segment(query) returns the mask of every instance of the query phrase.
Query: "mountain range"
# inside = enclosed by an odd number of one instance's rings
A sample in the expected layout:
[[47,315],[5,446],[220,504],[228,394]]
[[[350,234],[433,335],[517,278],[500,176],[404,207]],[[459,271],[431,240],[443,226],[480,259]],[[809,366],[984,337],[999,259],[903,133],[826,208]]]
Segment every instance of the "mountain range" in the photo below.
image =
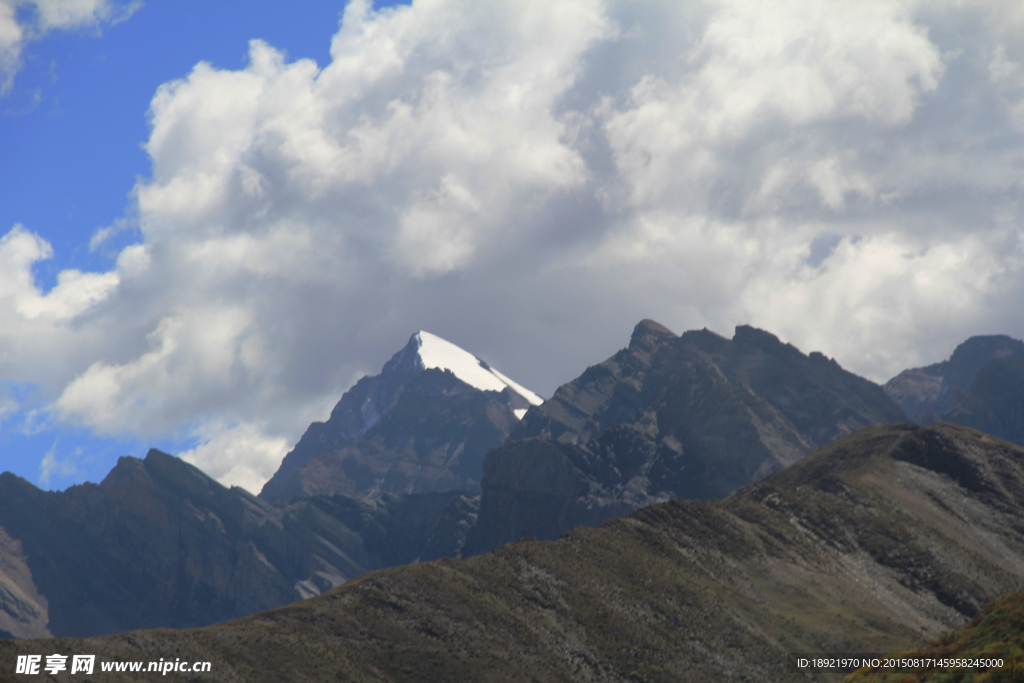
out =
[[[578,525],[593,527],[636,510],[682,498],[713,501],[784,477],[810,454],[881,423],[959,421],[1021,444],[1021,384],[1012,379],[1020,343],[1006,337],[971,338],[944,363],[904,372],[882,387],[848,372],[818,352],[807,355],[765,331],[740,325],[731,340],[704,329],[677,335],[652,320],[637,324],[627,347],[562,386],[546,401],[464,350],[428,332],[417,332],[376,376],[365,377],[344,394],[326,421],[312,424],[257,498],[240,488],[227,489],[181,460],[154,450],[143,460],[123,457],[103,482],[47,493],[10,474],[0,475],[0,628],[8,637],[90,636],[136,629],[205,626],[323,594],[373,570],[450,557],[478,556],[522,537],[555,540]],[[968,617],[991,592],[986,584],[926,627]],[[905,424],[895,439],[920,432]]]
[[476,513],[476,500],[458,492],[404,496],[386,495],[372,502],[340,496],[303,497],[277,506],[259,499],[240,488],[226,488],[178,458],[152,449],[144,460],[124,456],[100,484],[87,483],[59,492],[42,491],[11,473],[0,474],[0,626],[6,637],[84,636],[142,628],[194,626],[227,620],[314,596],[371,570],[456,554]]
[[[141,631],[84,639],[0,642],[3,662],[30,653],[95,654],[98,661],[154,661],[161,658],[211,662],[211,671],[193,680],[214,681],[743,681],[834,680],[835,675],[791,673],[792,653],[893,653],[917,646],[963,624],[992,600],[1020,587],[1024,573],[1024,449],[969,428],[943,423],[926,428],[907,423],[866,427],[721,500],[675,500],[650,506],[592,528],[580,526],[553,542],[523,539],[487,554],[463,560],[448,559],[368,573],[315,598],[242,619],[199,629]],[[158,674],[110,675],[110,680],[167,680]]]
[[732,341],[705,329],[677,336],[654,321],[644,320],[635,327],[628,347],[557,390],[552,399],[529,411],[502,446],[489,453],[485,462],[479,519],[467,538],[464,554],[482,553],[523,536],[552,540],[577,524],[594,525],[646,505],[675,498],[719,498],[798,461],[813,450],[867,425],[906,420],[904,414],[877,385],[844,370],[818,352],[807,356],[769,333],[747,326],[737,327]]

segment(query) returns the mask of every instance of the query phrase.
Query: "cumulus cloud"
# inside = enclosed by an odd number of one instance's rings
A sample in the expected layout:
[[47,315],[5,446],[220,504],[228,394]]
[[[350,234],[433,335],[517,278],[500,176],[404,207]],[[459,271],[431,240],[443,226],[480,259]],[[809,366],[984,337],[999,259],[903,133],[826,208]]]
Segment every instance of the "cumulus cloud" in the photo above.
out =
[[21,65],[21,55],[26,43],[54,30],[77,30],[87,28],[97,28],[106,23],[116,23],[127,19],[141,4],[141,0],[119,5],[112,0],[0,0],[0,97],[9,90]]
[[196,435],[201,441],[200,445],[179,454],[180,457],[221,481],[258,493],[268,478],[266,473],[275,471],[280,464],[282,455],[292,444],[282,437],[267,437],[265,426],[257,423],[237,424],[228,425],[214,421],[207,421]]
[[311,420],[324,419],[341,392],[364,372],[374,372],[418,329],[428,329],[476,353],[542,395],[625,344],[633,323],[650,316],[679,331],[706,326],[728,335],[741,322],[765,327],[807,351],[819,349],[853,370],[882,381],[904,367],[941,359],[970,334],[1005,332],[1024,337],[1024,247],[1020,240],[1024,93],[1024,56],[1016,38],[1023,14],[1007,4],[756,2],[648,3],[431,1],[379,11],[357,0],[346,7],[327,64],[288,60],[271,45],[253,39],[245,69],[224,71],[203,63],[156,92],[150,108],[152,173],[134,188],[141,241],[125,249],[109,273],[65,272],[49,293],[34,284],[32,266],[53,253],[45,241],[19,225],[0,241],[0,374],[49,388],[52,416],[106,433],[178,434],[198,444],[182,456],[229,484],[258,489]]

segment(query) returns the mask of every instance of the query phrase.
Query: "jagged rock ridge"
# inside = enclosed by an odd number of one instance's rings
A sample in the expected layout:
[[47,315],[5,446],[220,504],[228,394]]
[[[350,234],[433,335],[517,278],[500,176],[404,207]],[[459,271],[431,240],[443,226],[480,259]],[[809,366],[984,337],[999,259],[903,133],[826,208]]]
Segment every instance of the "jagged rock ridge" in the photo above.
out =
[[477,524],[468,536],[464,554],[479,553],[524,536],[553,539],[577,524],[593,525],[636,508],[677,497],[717,498],[788,466],[814,450],[867,425],[905,420],[904,414],[876,384],[848,372],[819,353],[805,354],[768,333],[748,326],[737,327],[732,341],[707,330],[688,332],[679,337],[653,320],[637,324],[627,348],[558,389],[550,400],[528,412],[503,447],[493,450],[485,459],[481,508]]
[[223,621],[311,597],[373,569],[455,554],[476,514],[476,499],[457,492],[398,497],[388,496],[370,503],[339,496],[301,499],[277,506],[256,498],[241,488],[227,489],[178,458],[151,449],[144,461],[125,456],[99,485],[88,483],[60,492],[45,492],[8,472],[0,477],[0,627],[13,637],[77,635],[86,636],[141,628],[198,626]]
[[523,413],[543,400],[459,347],[422,330],[411,337],[407,345],[387,362],[379,375],[361,378],[340,400],[326,422],[312,424],[259,495],[266,499],[281,499],[297,495],[342,494],[370,499],[389,493],[417,493],[453,490],[479,491],[483,459],[488,450],[503,443]]

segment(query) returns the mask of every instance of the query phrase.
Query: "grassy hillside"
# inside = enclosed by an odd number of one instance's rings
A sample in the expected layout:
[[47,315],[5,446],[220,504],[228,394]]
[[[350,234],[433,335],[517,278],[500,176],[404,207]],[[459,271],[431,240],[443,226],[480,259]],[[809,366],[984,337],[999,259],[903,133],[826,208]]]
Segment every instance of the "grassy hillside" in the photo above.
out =
[[[949,631],[928,646],[900,653],[899,658],[917,660],[926,666],[860,670],[844,678],[845,683],[1024,683],[1024,593],[1012,593],[993,603],[961,629]],[[1001,659],[1002,666],[962,666],[983,659]],[[929,660],[962,660],[958,665],[941,667]]]

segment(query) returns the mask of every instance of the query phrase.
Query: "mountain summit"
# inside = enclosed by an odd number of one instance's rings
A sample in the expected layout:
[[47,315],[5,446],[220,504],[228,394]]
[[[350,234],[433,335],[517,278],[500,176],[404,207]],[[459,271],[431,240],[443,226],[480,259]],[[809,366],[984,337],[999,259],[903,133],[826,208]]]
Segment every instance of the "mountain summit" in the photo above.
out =
[[[541,397],[510,379],[490,366],[485,362],[449,341],[425,331],[419,331],[411,337],[408,348],[415,344],[417,348],[416,355],[423,369],[435,369],[448,370],[465,383],[480,390],[502,392],[509,389],[531,405],[539,405],[544,401]],[[520,418],[525,412],[526,408],[519,408],[513,410]]]
[[994,362],[1005,362],[1005,358],[1024,362],[1024,342],[1005,335],[973,336],[957,346],[949,359],[923,367],[913,368],[902,371],[883,386],[886,392],[915,422],[931,424],[956,407],[958,394],[971,391],[978,373]]
[[848,372],[817,351],[806,355],[768,332],[749,326],[738,326],[731,340],[705,329],[677,335],[653,320],[644,320],[635,326],[628,347],[557,389],[552,399],[525,415],[504,444],[485,458],[479,516],[463,547],[464,556],[484,552],[524,536],[552,540],[578,524],[593,525],[650,504],[674,498],[719,498],[792,464],[817,449],[870,424],[906,421],[903,411],[876,384]]
[[528,409],[544,400],[455,344],[424,330],[413,334],[406,346],[387,362],[379,375],[364,377],[342,396],[327,421],[312,424],[259,495],[270,500],[298,495],[343,494],[372,500],[388,493],[417,493],[456,490],[479,491],[483,458],[487,451],[501,444]]
[[884,390],[917,424],[928,425],[940,421],[952,422],[972,427],[1019,445],[1024,445],[1024,342],[1004,335],[973,336],[956,348],[949,359],[924,367],[905,370],[885,384]]

